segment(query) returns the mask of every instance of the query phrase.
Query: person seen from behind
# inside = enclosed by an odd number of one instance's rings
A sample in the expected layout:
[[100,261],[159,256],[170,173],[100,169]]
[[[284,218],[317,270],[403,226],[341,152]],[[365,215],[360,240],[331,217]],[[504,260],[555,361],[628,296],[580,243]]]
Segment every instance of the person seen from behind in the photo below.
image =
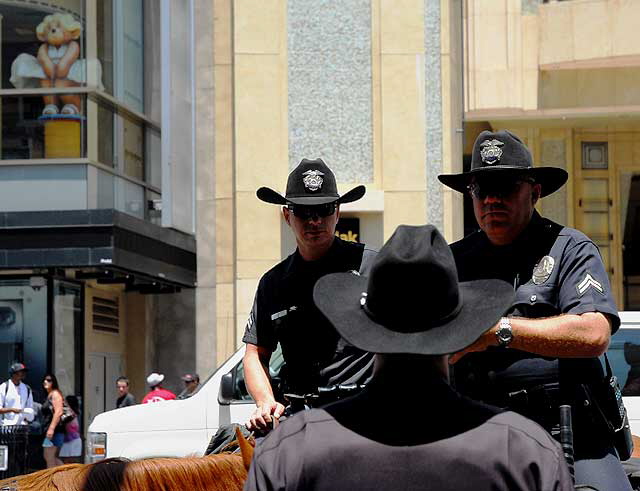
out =
[[[375,258],[368,278],[351,273],[333,273],[320,278],[314,288],[314,302],[344,339],[360,349],[376,354],[373,379],[358,395],[317,409],[299,412],[283,422],[256,447],[245,490],[340,490],[374,489],[379,491],[417,489],[444,491],[571,491],[573,487],[568,467],[559,444],[538,424],[518,414],[466,398],[449,386],[448,355],[469,346],[502,317],[515,297],[511,285],[501,280],[487,279],[459,283],[452,252],[436,227],[400,225]],[[393,402],[401,394],[411,394],[410,403],[400,407]],[[390,415],[384,408],[394,409]]]
[[60,423],[63,411],[63,402],[64,396],[60,390],[56,376],[50,373],[45,375],[43,382],[43,388],[45,389],[47,396],[45,401],[42,405],[41,410],[44,422],[45,438],[42,445],[44,457],[48,469],[65,463],[59,457],[61,448],[64,442],[65,430]]
[[159,402],[176,399],[176,395],[172,392],[162,387],[161,384],[165,377],[165,375],[154,372],[147,377],[147,383],[150,387],[150,391],[145,396],[142,401],[142,404]]
[[129,391],[129,378],[120,375],[116,382],[118,397],[116,403],[116,408],[120,408],[134,405],[136,404],[135,397]]

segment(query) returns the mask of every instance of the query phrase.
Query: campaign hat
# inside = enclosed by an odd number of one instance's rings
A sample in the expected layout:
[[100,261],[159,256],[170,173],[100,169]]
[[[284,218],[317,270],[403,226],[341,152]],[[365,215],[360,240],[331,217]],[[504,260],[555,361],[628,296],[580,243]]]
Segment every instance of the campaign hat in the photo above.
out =
[[335,175],[322,159],[318,158],[312,160],[304,158],[289,175],[287,182],[286,191],[284,196],[269,187],[262,187],[258,189],[256,194],[259,199],[268,203],[283,205],[290,204],[312,206],[336,202],[337,204],[353,202],[363,197],[366,191],[365,186],[361,185],[357,186],[341,196],[338,192]]
[[346,341],[365,351],[388,354],[396,353],[428,355],[442,355],[456,352],[469,346],[500,319],[510,307],[514,298],[514,291],[511,285],[501,280],[487,279],[459,282],[452,252],[437,228],[432,225],[416,226],[400,225],[375,257],[368,277],[346,272],[329,274],[319,279],[314,288],[314,302]]
[[567,182],[568,174],[563,168],[548,166],[534,166],[531,153],[518,136],[506,130],[496,132],[484,131],[476,138],[473,148],[470,170],[466,172],[455,174],[441,174],[437,177],[443,184],[457,191],[464,193],[471,182],[475,178],[499,177],[507,174],[528,176],[541,186],[541,197],[549,195],[561,188]]

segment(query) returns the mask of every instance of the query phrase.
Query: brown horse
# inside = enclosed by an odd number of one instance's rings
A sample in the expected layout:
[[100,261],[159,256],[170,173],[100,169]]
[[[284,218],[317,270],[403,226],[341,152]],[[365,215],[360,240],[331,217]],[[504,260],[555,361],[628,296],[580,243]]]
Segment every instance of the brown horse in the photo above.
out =
[[195,491],[242,490],[253,454],[253,446],[236,430],[240,454],[221,454],[202,457],[168,458],[153,458],[136,461],[117,458],[109,459],[93,464],[70,464],[0,481],[0,490],[15,491],[169,491],[180,489]]

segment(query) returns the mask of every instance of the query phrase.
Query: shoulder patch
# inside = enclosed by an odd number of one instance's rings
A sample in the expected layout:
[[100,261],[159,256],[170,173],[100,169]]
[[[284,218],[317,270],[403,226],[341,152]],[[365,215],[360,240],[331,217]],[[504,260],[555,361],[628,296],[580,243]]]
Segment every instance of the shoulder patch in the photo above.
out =
[[605,292],[602,284],[595,279],[591,274],[587,272],[583,280],[575,286],[579,297],[583,296],[590,288],[593,288],[599,292],[600,294],[605,295]]

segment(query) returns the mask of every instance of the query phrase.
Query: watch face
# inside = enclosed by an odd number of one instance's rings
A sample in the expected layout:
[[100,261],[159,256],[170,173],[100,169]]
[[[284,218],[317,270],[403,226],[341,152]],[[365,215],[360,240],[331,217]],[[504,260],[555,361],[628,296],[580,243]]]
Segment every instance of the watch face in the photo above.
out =
[[506,345],[512,340],[513,336],[512,331],[510,326],[502,326],[497,330],[496,334],[499,342],[502,346]]

